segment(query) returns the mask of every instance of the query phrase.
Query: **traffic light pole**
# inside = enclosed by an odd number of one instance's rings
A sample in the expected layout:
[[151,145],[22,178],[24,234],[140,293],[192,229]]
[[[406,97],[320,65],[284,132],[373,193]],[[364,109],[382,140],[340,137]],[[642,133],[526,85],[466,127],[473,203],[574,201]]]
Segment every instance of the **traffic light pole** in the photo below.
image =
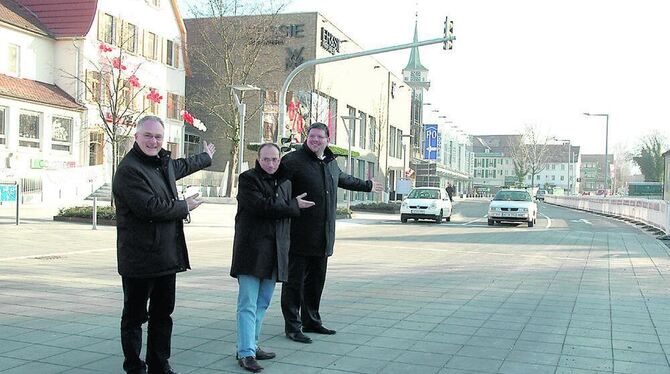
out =
[[277,132],[282,137],[286,137],[287,129],[285,125],[286,109],[286,97],[290,83],[300,72],[310,67],[321,64],[345,60],[360,57],[390,52],[405,49],[441,43],[449,43],[457,38],[453,35],[445,36],[445,37],[410,43],[351,53],[333,56],[306,61],[298,66],[288,74],[281,88],[279,99],[279,111],[278,126],[281,126],[281,132]]

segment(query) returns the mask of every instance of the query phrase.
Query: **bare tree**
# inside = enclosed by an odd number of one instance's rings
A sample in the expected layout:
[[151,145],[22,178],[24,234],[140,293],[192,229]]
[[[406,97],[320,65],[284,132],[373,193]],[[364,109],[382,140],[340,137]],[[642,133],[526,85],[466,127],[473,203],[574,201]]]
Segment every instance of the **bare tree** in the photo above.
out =
[[[134,129],[136,121],[145,113],[156,112],[156,106],[163,98],[159,92],[142,84],[137,76],[141,69],[143,59],[134,57],[130,53],[136,52],[138,45],[134,32],[130,32],[124,26],[114,35],[106,35],[104,29],[99,36],[104,40],[109,39],[113,44],[100,42],[98,46],[98,60],[87,60],[88,67],[85,75],[81,76],[74,75],[65,71],[61,71],[65,76],[77,81],[83,86],[86,94],[86,101],[97,108],[98,120],[91,119],[93,126],[101,129],[105,135],[105,142],[111,146],[111,175],[113,180],[119,162],[129,149],[131,142],[131,133]],[[137,103],[142,98],[142,104]],[[114,198],[111,203],[114,207]]]
[[664,159],[662,155],[667,147],[667,141],[665,137],[656,131],[641,138],[636,151],[636,155],[632,159],[640,168],[641,173],[643,174],[646,182],[660,182],[663,180],[664,172]]
[[512,161],[514,168],[514,172],[517,179],[517,183],[522,186],[529,171],[528,164],[528,159],[527,148],[524,143],[522,138],[514,138],[509,145]]
[[[236,85],[253,84],[262,80],[277,70],[276,64],[262,64],[262,56],[273,35],[276,16],[285,4],[268,1],[251,1],[242,3],[235,0],[205,0],[189,9],[191,14],[197,19],[186,20],[190,40],[188,50],[193,72],[192,76],[187,79],[188,108],[193,112],[224,129],[220,136],[220,142],[229,145],[231,162],[226,183],[227,196],[230,196],[239,160],[240,123],[235,100],[230,87]],[[249,108],[248,117],[252,117],[260,110],[260,106]],[[245,16],[260,14],[265,16],[249,17]],[[240,99],[244,101],[244,92]]]
[[612,146],[613,161],[614,177],[611,188],[613,192],[621,191],[626,186],[630,180],[631,172],[631,166],[632,156],[623,143],[619,143]]
[[541,135],[537,125],[526,125],[524,130],[523,139],[524,146],[526,149],[528,173],[531,175],[531,187],[535,186],[534,185],[535,176],[545,169],[547,165],[548,153],[548,149],[547,145],[548,141],[548,136]]

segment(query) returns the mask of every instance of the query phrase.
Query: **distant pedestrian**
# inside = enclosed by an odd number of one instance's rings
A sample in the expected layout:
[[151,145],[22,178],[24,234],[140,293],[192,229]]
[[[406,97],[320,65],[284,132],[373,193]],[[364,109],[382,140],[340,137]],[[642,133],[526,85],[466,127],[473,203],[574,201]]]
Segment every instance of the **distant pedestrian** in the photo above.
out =
[[315,204],[304,199],[306,194],[302,193],[293,198],[291,183],[287,178],[286,172],[280,162],[280,149],[274,143],[267,143],[260,146],[255,167],[239,175],[238,203],[235,224],[232,263],[230,275],[237,278],[239,287],[237,305],[237,357],[239,365],[248,371],[259,372],[264,368],[256,361],[275,358],[275,353],[262,350],[258,345],[263,320],[277,282],[284,282],[288,278],[290,230],[290,217],[300,216],[300,209],[311,208]]
[[453,197],[454,189],[450,182],[447,182],[446,193],[447,191],[448,196],[450,201],[453,202]]
[[326,124],[315,122],[308,129],[307,138],[301,148],[284,156],[281,163],[291,173],[294,195],[306,192],[308,197],[317,204],[312,208],[302,211],[300,216],[291,221],[291,238],[288,281],[282,285],[281,304],[285,322],[285,333],[289,339],[303,343],[312,343],[311,339],[302,332],[312,332],[322,334],[335,334],[335,330],[329,329],[323,326],[319,310],[322,292],[325,283],[328,257],[332,255],[335,236],[335,219],[337,204],[337,187],[353,191],[382,192],[383,186],[376,181],[359,179],[342,172],[336,161],[336,157],[328,147],[329,139],[329,131]]
[[[175,293],[176,273],[185,271],[190,268],[183,228],[183,221],[191,211],[201,204],[196,195],[179,201],[175,181],[210,165],[215,151],[214,145],[203,142],[205,152],[187,158],[171,159],[170,152],[162,149],[164,138],[164,125],[161,119],[155,116],[145,116],[137,122],[134,146],[120,162],[113,181],[113,193],[116,204],[117,226],[117,249],[118,271],[122,278],[124,301],[121,323],[121,342],[124,355],[123,369],[128,373],[139,374],[177,374],[168,363],[171,354],[172,314],[175,304]],[[146,362],[140,358],[142,343],[142,324],[148,321]]]

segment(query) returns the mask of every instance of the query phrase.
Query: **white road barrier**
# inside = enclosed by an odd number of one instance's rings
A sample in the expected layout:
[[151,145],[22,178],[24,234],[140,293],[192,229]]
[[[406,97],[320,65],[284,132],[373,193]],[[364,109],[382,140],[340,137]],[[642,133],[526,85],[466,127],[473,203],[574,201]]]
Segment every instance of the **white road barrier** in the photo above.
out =
[[654,200],[634,198],[607,197],[593,196],[563,196],[545,195],[545,201],[549,203],[592,212],[627,218],[641,222],[662,230],[667,234],[670,234],[670,202],[662,200]]

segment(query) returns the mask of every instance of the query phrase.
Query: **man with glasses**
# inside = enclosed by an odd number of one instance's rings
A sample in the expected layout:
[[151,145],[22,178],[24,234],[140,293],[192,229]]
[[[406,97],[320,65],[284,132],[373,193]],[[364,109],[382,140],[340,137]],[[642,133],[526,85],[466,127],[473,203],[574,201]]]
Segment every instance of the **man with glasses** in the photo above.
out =
[[[139,374],[175,374],[168,361],[171,353],[172,314],[175,304],[175,293],[176,273],[185,271],[190,268],[183,228],[183,221],[191,211],[201,204],[196,195],[179,201],[176,185],[177,180],[211,165],[215,145],[203,142],[205,152],[188,158],[172,159],[169,151],[162,149],[164,138],[164,125],[161,119],[155,116],[146,116],[138,120],[133,148],[120,162],[113,181],[113,194],[116,205],[117,227],[117,249],[118,271],[122,278],[124,301],[121,323],[121,341],[124,357],[123,369],[128,373]],[[146,362],[140,358],[142,343],[142,324],[148,321]]]
[[281,298],[282,311],[285,321],[285,332],[287,337],[295,342],[308,343],[313,341],[302,332],[311,332],[321,334],[335,334],[335,330],[329,329],[323,326],[319,310],[321,296],[325,282],[328,257],[333,254],[338,187],[353,191],[380,192],[384,189],[378,182],[370,180],[365,181],[342,172],[336,161],[336,157],[328,147],[329,141],[329,129],[325,124],[317,122],[308,127],[307,139],[301,148],[284,156],[281,163],[291,174],[294,194],[305,193],[316,205],[312,208],[301,211],[300,216],[292,219],[291,226],[291,234],[288,281],[283,284]]

